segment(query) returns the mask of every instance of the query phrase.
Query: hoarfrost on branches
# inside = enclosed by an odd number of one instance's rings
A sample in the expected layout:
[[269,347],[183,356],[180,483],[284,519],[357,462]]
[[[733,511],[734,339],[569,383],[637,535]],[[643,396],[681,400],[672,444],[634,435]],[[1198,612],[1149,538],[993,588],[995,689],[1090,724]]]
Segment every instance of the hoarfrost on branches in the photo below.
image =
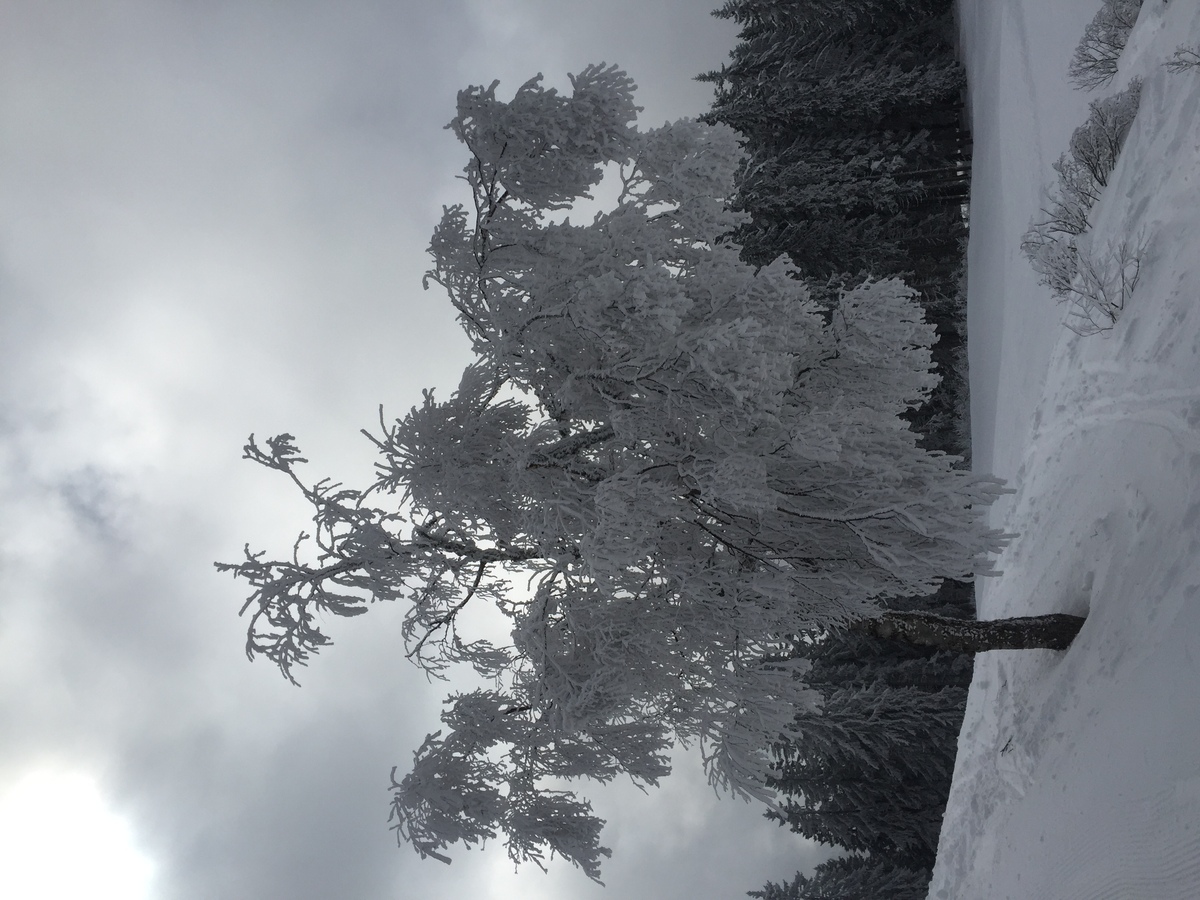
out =
[[1070,63],[1068,75],[1078,89],[1092,90],[1108,85],[1117,74],[1119,62],[1129,35],[1137,21],[1143,0],[1103,0],[1101,7],[1087,27]]
[[[394,789],[393,827],[423,855],[445,860],[448,846],[502,838],[514,860],[542,864],[556,853],[599,878],[601,821],[563,783],[577,777],[653,784],[668,772],[667,751],[674,741],[699,742],[712,784],[770,802],[768,749],[819,697],[802,680],[805,662],[785,659],[793,635],[873,615],[882,597],[929,593],[945,578],[971,578],[1001,541],[981,517],[1000,489],[994,481],[953,468],[953,458],[923,450],[899,415],[924,401],[937,379],[929,372],[932,332],[907,286],[897,280],[869,281],[845,293],[833,311],[819,309],[782,261],[754,271],[725,236],[744,220],[727,204],[742,157],[733,130],[685,120],[646,131],[634,129],[633,83],[620,69],[600,65],[575,76],[569,98],[527,81],[508,102],[497,99],[495,84],[463,90],[451,128],[468,149],[468,203],[447,208],[431,240],[428,282],[445,290],[478,357],[449,399],[433,396],[369,436],[380,453],[375,482],[365,490],[304,480],[290,435],[247,447],[248,457],[291,478],[314,506],[316,526],[286,560],[255,553],[222,568],[250,582],[250,655],[267,655],[289,676],[329,640],[317,624],[319,614],[357,615],[368,601],[404,600],[406,655],[435,676],[464,663],[491,680],[495,689],[456,695]],[[607,163],[619,168],[620,198],[586,225],[553,219],[596,186]],[[508,646],[463,638],[457,626],[469,605],[492,603],[512,621]]]
[[1059,181],[1047,191],[1047,206],[1042,210],[1043,218],[1032,223],[1022,240],[1022,250],[1044,285],[1072,307],[1067,326],[1085,336],[1112,328],[1136,286],[1144,242],[1125,240],[1108,247],[1092,247],[1089,214],[1106,186],[1136,115],[1140,101],[1141,81],[1134,78],[1125,90],[1089,104],[1089,119],[1072,133],[1069,148],[1054,165]]
[[1168,70],[1178,73],[1200,68],[1200,47],[1179,46],[1173,53],[1171,59],[1164,64]]

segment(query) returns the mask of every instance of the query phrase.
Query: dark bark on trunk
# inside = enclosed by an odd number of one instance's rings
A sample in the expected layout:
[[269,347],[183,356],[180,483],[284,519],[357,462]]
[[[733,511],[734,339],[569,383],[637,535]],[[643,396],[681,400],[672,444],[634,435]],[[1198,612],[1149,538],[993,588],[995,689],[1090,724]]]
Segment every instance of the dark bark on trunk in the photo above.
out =
[[1043,649],[1066,650],[1086,620],[1082,617],[1062,614],[992,620],[957,619],[926,613],[888,611],[877,617],[852,622],[851,628],[879,638],[964,653],[977,653],[992,650]]

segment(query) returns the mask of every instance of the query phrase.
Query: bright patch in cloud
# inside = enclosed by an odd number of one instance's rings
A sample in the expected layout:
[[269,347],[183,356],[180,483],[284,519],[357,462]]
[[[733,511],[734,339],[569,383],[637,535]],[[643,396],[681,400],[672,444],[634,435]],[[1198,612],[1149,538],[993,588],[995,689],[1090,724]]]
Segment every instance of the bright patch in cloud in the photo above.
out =
[[108,809],[94,782],[83,775],[40,772],[27,776],[0,797],[0,896],[8,900],[75,900],[84,896],[92,900],[148,900],[154,865],[137,848],[128,824]]

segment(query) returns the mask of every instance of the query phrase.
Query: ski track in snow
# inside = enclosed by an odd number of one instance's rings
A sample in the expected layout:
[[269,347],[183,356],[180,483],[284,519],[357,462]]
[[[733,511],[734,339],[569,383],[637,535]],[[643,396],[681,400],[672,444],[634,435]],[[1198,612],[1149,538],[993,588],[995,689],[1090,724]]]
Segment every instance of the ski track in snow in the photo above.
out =
[[[1016,536],[998,560],[999,575],[982,581],[978,608],[982,619],[1060,611],[1088,615],[1087,623],[1069,651],[992,652],[978,656],[930,896],[941,900],[1197,900],[1200,882],[1200,70],[1170,74],[1161,65],[1179,45],[1200,45],[1200,0],[1146,0],[1113,86],[1090,95],[1074,91],[1066,80],[1066,64],[1099,0],[962,0],[962,34],[970,78],[976,151],[969,256],[972,383],[976,465],[1007,479],[1014,492],[995,508],[993,522]],[[1071,132],[1086,116],[1087,102],[1121,88],[1134,73],[1145,78],[1141,109],[1109,186],[1091,215],[1095,245],[1133,235],[1147,242],[1139,285],[1115,328],[1083,339],[1061,325],[1065,316],[1019,254],[1019,243]]]

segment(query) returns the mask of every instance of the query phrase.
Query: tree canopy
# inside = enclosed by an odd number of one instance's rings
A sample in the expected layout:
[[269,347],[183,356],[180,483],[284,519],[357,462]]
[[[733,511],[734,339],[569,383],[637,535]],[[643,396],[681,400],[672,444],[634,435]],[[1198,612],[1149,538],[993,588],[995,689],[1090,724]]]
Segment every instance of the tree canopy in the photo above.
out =
[[[602,823],[566,783],[581,776],[604,781],[621,774],[650,785],[668,773],[667,751],[674,740],[699,742],[712,784],[769,801],[770,745],[796,730],[796,711],[816,708],[820,695],[804,684],[805,661],[788,658],[793,636],[877,615],[885,598],[930,593],[946,578],[971,579],[1002,541],[982,518],[1000,488],[994,480],[954,468],[952,457],[924,450],[901,416],[925,400],[937,379],[929,370],[932,334],[910,289],[897,279],[869,281],[843,293],[833,310],[813,302],[787,262],[747,266],[729,236],[746,218],[728,205],[742,154],[730,127],[686,120],[638,131],[632,79],[615,67],[599,65],[572,76],[569,96],[545,87],[539,75],[502,101],[493,85],[462,90],[451,128],[467,149],[467,203],[447,208],[433,235],[427,283],[445,290],[476,354],[453,395],[441,400],[430,390],[408,414],[367,434],[381,454],[373,482],[361,489],[301,477],[302,458],[290,434],[247,444],[246,456],[291,478],[313,507],[314,525],[287,558],[247,550],[242,561],[217,565],[250,583],[248,654],[267,656],[289,677],[329,640],[318,618],[364,614],[370,601],[404,600],[408,657],[436,676],[465,663],[491,686],[451,696],[438,730],[416,751],[412,771],[394,784],[393,827],[422,854],[447,861],[446,848],[502,836],[514,860],[542,862],[556,852],[599,878]],[[493,603],[512,622],[509,641],[465,638],[457,626],[469,604]],[[621,186],[617,201],[584,225],[569,220],[571,204],[590,195],[607,171]]]

